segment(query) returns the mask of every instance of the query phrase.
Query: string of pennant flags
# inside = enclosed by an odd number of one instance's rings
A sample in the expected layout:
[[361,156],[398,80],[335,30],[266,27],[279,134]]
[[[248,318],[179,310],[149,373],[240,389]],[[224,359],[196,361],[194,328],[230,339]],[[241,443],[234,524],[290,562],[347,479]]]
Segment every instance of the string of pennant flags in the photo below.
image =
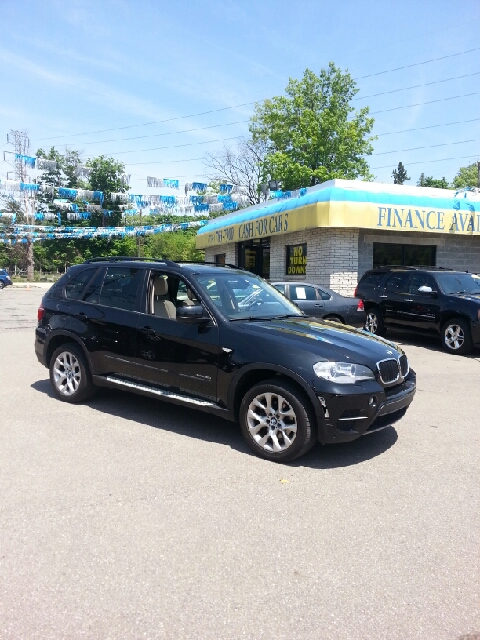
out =
[[127,226],[123,227],[86,227],[66,226],[62,227],[27,225],[15,225],[4,231],[0,232],[0,243],[7,244],[13,244],[35,242],[56,239],[80,239],[146,236],[204,226],[209,220],[195,220],[190,222],[161,224],[161,225]]

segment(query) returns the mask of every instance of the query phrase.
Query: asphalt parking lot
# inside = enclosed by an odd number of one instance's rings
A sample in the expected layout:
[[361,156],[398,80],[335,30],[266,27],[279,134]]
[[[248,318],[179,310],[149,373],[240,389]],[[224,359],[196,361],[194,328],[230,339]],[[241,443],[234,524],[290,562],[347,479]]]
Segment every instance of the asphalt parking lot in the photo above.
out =
[[329,639],[449,640],[480,632],[480,484],[479,409],[480,351],[467,358],[442,353],[436,340],[392,334],[405,348],[418,377],[418,394],[401,423],[350,444],[316,448],[292,465],[278,465],[250,456],[236,426],[203,413],[109,390],[85,405],[72,406],[55,400],[50,390],[47,370],[36,361],[33,346],[36,312],[43,290],[10,288],[0,291],[0,395],[2,408],[0,454],[0,639],[75,638],[121,639]]

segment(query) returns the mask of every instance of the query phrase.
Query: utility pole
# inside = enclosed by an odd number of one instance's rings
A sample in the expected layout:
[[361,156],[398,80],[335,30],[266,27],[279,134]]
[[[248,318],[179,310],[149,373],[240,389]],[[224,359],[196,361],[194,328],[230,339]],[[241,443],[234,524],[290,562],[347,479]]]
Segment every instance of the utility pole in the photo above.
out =
[[[13,144],[15,156],[14,164],[15,180],[25,183],[28,181],[28,177],[26,164],[19,156],[29,156],[30,142],[26,131],[11,130],[7,135],[7,142]],[[24,192],[20,192],[21,204],[27,224],[33,224],[34,216],[33,216],[36,198],[35,193]],[[27,279],[33,281],[34,277],[34,268],[33,245],[32,239],[28,238],[26,247],[27,253],[26,257],[27,269]]]
[[478,171],[477,184],[478,188],[480,188],[480,161],[477,161],[477,167]]

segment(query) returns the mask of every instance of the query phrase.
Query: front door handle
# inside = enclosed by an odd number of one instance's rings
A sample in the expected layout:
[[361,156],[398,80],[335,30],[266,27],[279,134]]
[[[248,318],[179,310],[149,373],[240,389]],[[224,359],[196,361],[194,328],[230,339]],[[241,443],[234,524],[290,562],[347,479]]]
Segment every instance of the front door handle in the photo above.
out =
[[413,302],[413,299],[405,299],[405,302]]
[[386,299],[388,296],[386,295],[381,295],[378,297]]
[[150,326],[146,326],[139,329],[139,331],[143,334],[148,337],[153,337],[157,334],[156,333]]

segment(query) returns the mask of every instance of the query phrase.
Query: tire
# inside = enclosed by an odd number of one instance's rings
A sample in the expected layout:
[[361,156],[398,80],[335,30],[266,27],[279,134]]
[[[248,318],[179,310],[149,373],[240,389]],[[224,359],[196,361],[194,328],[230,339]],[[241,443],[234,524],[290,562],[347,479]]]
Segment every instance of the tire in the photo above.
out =
[[441,334],[443,348],[449,353],[463,355],[470,353],[473,349],[473,345],[469,323],[463,319],[458,317],[456,318],[452,318],[443,324]]
[[373,306],[367,311],[366,315],[366,319],[364,329],[375,335],[384,335],[385,331],[385,327],[381,311],[379,307]]
[[4,282],[1,279],[0,281],[0,290],[2,290],[5,286]]
[[[245,395],[241,403],[239,415],[240,424],[243,436],[250,449],[258,456],[274,462],[288,462],[306,453],[317,441],[316,423],[313,412],[307,397],[293,385],[286,381],[268,380],[252,387]],[[283,421],[281,419],[283,408]]]
[[54,351],[49,363],[50,379],[56,397],[63,401],[71,403],[79,403],[84,401],[91,397],[95,394],[96,388],[93,383],[87,362],[83,353],[79,347],[73,343],[68,343],[61,346]]

